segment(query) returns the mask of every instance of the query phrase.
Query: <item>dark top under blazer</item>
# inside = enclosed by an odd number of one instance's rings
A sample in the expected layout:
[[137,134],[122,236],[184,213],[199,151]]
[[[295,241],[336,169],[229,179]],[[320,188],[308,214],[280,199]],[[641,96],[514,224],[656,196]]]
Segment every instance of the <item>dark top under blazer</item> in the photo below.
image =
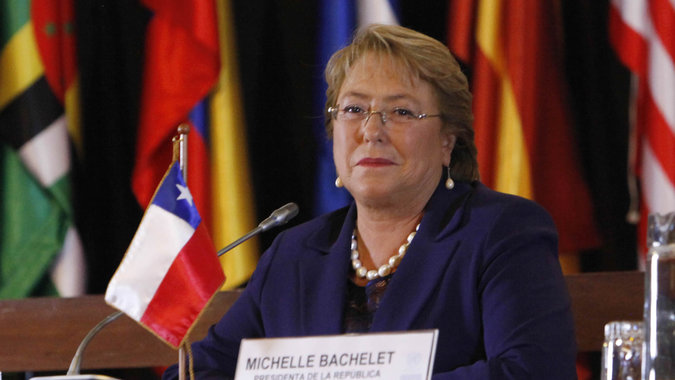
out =
[[[453,190],[447,190],[440,183],[428,203],[418,232],[393,277],[374,317],[371,332],[438,328],[439,332],[433,379],[576,379],[575,363],[576,351],[574,330],[569,297],[557,258],[557,234],[550,216],[538,205],[525,199],[495,192],[476,182],[471,184],[459,182]],[[282,337],[341,333],[345,297],[350,270],[350,243],[356,217],[356,209],[353,205],[320,217],[280,233],[262,257],[246,289],[222,320],[211,328],[207,337],[193,345],[195,371],[198,379],[222,379],[234,374],[240,339],[250,337]],[[175,365],[165,373],[165,378],[175,378]]]

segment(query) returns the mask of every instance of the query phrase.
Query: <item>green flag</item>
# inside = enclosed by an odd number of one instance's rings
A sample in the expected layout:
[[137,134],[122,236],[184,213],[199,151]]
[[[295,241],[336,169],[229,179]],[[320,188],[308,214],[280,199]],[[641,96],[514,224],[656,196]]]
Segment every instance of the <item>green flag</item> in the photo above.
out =
[[73,226],[70,192],[70,146],[67,117],[63,109],[75,85],[72,33],[72,0],[62,1],[44,0],[22,1],[9,0],[0,2],[0,299],[44,295],[44,284],[54,283],[51,293],[72,296],[84,291],[84,262],[79,238]]

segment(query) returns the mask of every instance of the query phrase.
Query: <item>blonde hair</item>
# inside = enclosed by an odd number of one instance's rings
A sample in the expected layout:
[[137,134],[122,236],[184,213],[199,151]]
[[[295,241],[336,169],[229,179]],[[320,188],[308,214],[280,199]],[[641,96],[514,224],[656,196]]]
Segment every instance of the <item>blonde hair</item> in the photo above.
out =
[[468,88],[468,82],[459,65],[447,48],[440,42],[428,36],[404,27],[374,24],[359,30],[351,44],[338,51],[330,58],[325,71],[325,76],[328,86],[326,93],[327,99],[325,113],[325,121],[327,134],[331,139],[333,130],[332,119],[327,111],[328,107],[335,106],[340,88],[353,65],[368,53],[375,53],[385,57],[389,57],[407,69],[410,74],[431,84],[436,96],[443,122],[443,130],[455,135],[457,140],[452,153],[450,168],[451,175],[455,180],[471,181],[479,178],[473,127],[472,96]]

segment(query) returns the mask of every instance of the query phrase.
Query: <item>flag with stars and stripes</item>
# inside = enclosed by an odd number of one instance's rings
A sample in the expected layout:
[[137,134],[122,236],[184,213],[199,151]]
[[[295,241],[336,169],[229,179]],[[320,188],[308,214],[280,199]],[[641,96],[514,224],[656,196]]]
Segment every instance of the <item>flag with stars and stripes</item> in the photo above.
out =
[[675,211],[675,1],[661,0],[612,0],[609,9],[609,37],[619,59],[632,71],[635,79],[632,98],[631,125],[633,132],[631,138],[632,149],[630,166],[640,182],[640,206],[638,232],[639,249],[638,264],[643,267],[646,260],[647,226],[647,216],[651,213],[667,213]]
[[70,136],[78,136],[77,83],[73,19],[73,5],[71,0],[33,0],[29,1],[2,1],[0,5],[0,113],[0,299],[57,293],[63,296],[72,296],[84,293],[85,279],[85,267],[81,244],[73,223],[69,174],[71,170]]

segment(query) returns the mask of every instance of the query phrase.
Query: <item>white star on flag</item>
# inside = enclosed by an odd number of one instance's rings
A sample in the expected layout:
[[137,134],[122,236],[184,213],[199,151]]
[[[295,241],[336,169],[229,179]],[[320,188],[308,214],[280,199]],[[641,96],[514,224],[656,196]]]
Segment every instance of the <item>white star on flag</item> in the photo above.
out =
[[179,184],[176,184],[176,186],[179,190],[180,191],[180,195],[175,199],[179,200],[184,199],[188,201],[191,207],[193,204],[193,198],[188,188]]

